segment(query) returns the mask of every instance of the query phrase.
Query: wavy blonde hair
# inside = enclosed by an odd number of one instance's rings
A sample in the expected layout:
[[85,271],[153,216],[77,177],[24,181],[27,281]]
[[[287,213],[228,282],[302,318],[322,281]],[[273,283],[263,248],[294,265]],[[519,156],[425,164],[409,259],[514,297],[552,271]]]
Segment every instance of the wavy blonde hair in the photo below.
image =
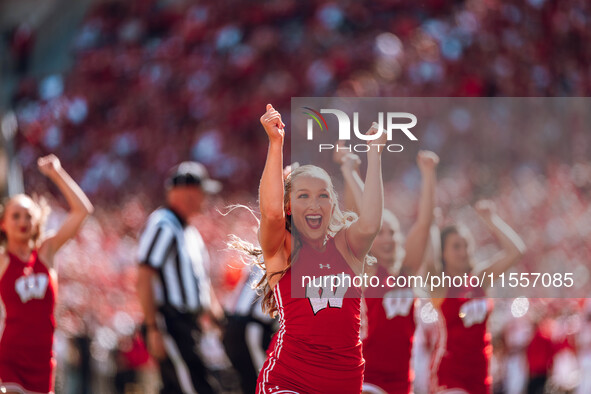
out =
[[[31,214],[33,218],[33,233],[30,242],[30,247],[34,249],[39,247],[39,245],[43,238],[44,227],[51,210],[45,198],[37,195],[29,196],[26,194],[19,194],[5,198],[0,207],[0,223],[4,221],[7,208],[11,202],[17,199],[26,199],[32,202]],[[7,234],[0,227],[0,247],[5,249],[7,240]]]
[[[349,211],[342,212],[338,205],[338,196],[335,190],[330,176],[326,171],[319,167],[312,165],[304,165],[291,172],[286,178],[284,184],[284,195],[285,227],[292,237],[292,249],[285,269],[278,272],[268,273],[263,259],[263,253],[261,248],[243,240],[231,234],[231,240],[228,244],[231,249],[237,250],[245,254],[254,260],[254,264],[258,266],[267,273],[255,286],[255,289],[263,296],[262,305],[263,311],[273,317],[277,314],[277,305],[271,288],[268,280],[277,275],[283,276],[297,259],[300,250],[302,246],[302,241],[298,233],[297,228],[293,225],[291,215],[287,215],[287,207],[290,202],[291,193],[294,181],[300,177],[305,176],[317,178],[326,181],[330,198],[334,205],[326,237],[333,237],[340,231],[347,228],[358,219],[357,214]],[[371,264],[375,262],[375,258],[367,255],[364,262]]]

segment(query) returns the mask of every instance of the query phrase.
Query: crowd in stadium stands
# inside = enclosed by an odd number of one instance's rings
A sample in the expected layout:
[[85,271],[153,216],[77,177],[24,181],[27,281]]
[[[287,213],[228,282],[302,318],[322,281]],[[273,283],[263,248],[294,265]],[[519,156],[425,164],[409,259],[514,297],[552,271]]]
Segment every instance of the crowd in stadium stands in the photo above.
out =
[[[26,174],[27,190],[39,190],[45,183],[35,169],[35,159],[44,152],[55,151],[98,208],[79,236],[60,255],[61,284],[58,311],[64,365],[76,365],[70,347],[86,348],[100,374],[115,376],[103,361],[115,359],[110,352],[120,347],[130,369],[148,363],[133,335],[142,315],[134,295],[136,237],[148,212],[163,201],[161,180],[172,165],[188,158],[207,164],[213,177],[224,181],[225,192],[196,223],[214,254],[212,269],[222,300],[240,278],[240,262],[223,250],[229,232],[251,238],[257,222],[239,209],[224,217],[215,210],[236,201],[256,206],[255,197],[267,147],[258,119],[268,101],[288,116],[291,97],[327,96],[374,97],[585,96],[591,94],[591,3],[582,0],[442,1],[383,0],[339,2],[285,0],[280,2],[222,0],[197,4],[181,1],[100,1],[86,17],[72,45],[73,68],[40,80],[23,79],[14,98],[20,126],[17,154]],[[523,270],[552,272],[550,267],[560,264],[589,279],[591,246],[583,241],[591,236],[591,145],[587,130],[575,126],[557,131],[527,128],[518,136],[500,135],[511,142],[506,153],[493,158],[494,166],[473,164],[487,155],[487,134],[441,130],[425,140],[441,158],[438,194],[445,218],[462,220],[472,229],[483,228],[467,206],[481,196],[491,197],[528,245]],[[528,359],[532,375],[564,368],[570,373],[557,374],[554,384],[567,388],[590,383],[576,373],[591,363],[591,339],[583,333],[591,323],[591,307],[576,300],[531,300],[528,306],[500,299],[492,324],[496,360],[506,360],[512,368],[494,368],[495,383],[518,386],[528,370],[523,361]],[[412,182],[413,162],[402,165],[387,188],[397,201],[387,206],[399,216],[405,230],[412,224],[419,184]],[[429,353],[431,324],[427,317],[422,323],[420,345]],[[484,230],[474,232],[479,244],[492,241]],[[87,338],[84,346],[74,346],[73,338]],[[425,383],[417,379],[417,390]]]

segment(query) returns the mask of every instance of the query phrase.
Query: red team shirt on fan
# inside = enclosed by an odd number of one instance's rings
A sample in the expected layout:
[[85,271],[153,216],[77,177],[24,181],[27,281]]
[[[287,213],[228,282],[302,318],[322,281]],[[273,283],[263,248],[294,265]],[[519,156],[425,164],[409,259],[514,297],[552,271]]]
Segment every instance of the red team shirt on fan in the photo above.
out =
[[[388,393],[405,394],[410,393],[414,375],[410,362],[416,324],[414,318],[414,296],[411,288],[392,289],[387,287],[371,287],[365,290],[364,299],[367,306],[367,336],[363,341],[363,353],[365,361],[365,371],[364,382],[377,386]],[[385,268],[378,266],[376,276],[380,278],[380,283],[384,283],[389,274]]]
[[541,327],[538,327],[535,332],[533,337],[526,350],[529,373],[530,378],[548,375],[551,369],[556,350],[555,346],[548,332]]
[[485,294],[483,288],[466,288],[462,289],[455,289],[455,298],[445,298],[442,302],[439,309],[439,335],[437,347],[433,353],[432,371],[438,371],[433,374],[432,392],[445,392],[445,389],[461,389],[470,394],[486,394],[491,393],[492,385],[492,378],[489,373],[489,366],[492,354],[491,335],[487,331],[487,321],[493,306],[492,299],[483,298]]
[[31,392],[47,393],[52,391],[52,371],[55,365],[52,355],[53,336],[55,327],[54,307],[56,296],[56,286],[55,281],[48,269],[38,258],[37,251],[32,251],[29,261],[23,262],[17,257],[9,253],[10,262],[0,281],[0,311],[1,315],[0,326],[0,380],[6,388],[16,390],[23,388]]
[[[359,337],[360,323],[360,288],[341,286],[337,288],[315,286],[310,282],[305,289],[301,288],[301,275],[319,276],[348,275],[352,280],[355,275],[335,246],[334,239],[330,238],[324,252],[318,252],[306,244],[302,246],[297,260],[273,289],[278,308],[280,327],[272,343],[273,348],[259,375],[256,392],[261,394],[290,393],[336,393],[334,394],[361,393],[364,364],[362,354],[362,344]],[[297,286],[292,293],[292,277]],[[300,294],[306,297],[299,298]]]

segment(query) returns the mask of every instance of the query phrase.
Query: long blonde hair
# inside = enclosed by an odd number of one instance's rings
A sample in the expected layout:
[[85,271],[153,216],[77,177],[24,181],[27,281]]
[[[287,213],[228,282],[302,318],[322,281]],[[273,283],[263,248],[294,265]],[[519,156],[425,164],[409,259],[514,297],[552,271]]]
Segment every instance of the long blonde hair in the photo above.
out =
[[[358,216],[354,213],[349,211],[342,212],[338,205],[338,197],[329,174],[321,168],[313,165],[304,165],[294,170],[286,177],[284,185],[284,209],[287,213],[287,207],[290,201],[293,183],[296,179],[302,176],[307,176],[321,179],[326,181],[330,198],[334,205],[326,237],[333,237],[340,231],[348,227],[357,220]],[[298,233],[297,228],[293,225],[291,215],[285,214],[285,227],[292,237],[292,249],[288,259],[286,268],[281,271],[266,274],[255,286],[256,290],[263,296],[262,305],[263,311],[273,317],[277,314],[277,304],[268,280],[277,275],[283,276],[297,259],[298,254],[302,246],[302,241]],[[261,248],[250,243],[242,240],[236,236],[230,235],[231,240],[228,244],[230,248],[244,253],[254,260],[254,263],[266,272],[266,267],[263,260],[263,253]],[[374,258],[366,256],[366,262],[375,262]]]
[[[4,221],[6,212],[6,208],[13,200],[21,198],[27,199],[32,202],[32,206],[31,213],[33,217],[33,225],[34,227],[30,242],[30,247],[33,249],[38,248],[43,238],[44,229],[47,218],[50,214],[51,210],[45,198],[36,195],[30,196],[26,194],[18,194],[13,196],[5,198],[0,207],[0,223]],[[7,240],[7,234],[0,227],[0,246],[3,250],[6,246]]]

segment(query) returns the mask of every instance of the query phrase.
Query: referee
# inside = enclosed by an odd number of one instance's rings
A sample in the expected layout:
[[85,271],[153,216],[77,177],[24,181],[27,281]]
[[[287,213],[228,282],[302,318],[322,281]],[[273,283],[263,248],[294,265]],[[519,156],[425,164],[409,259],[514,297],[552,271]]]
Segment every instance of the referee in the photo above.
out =
[[145,338],[149,352],[159,363],[163,387],[160,393],[213,393],[214,391],[207,378],[207,369],[198,349],[201,331],[198,321],[200,314],[222,311],[212,292],[208,272],[209,257],[204,243],[196,228],[188,224],[188,218],[199,212],[208,194],[215,194],[221,190],[221,184],[211,179],[203,166],[196,162],[183,162],[172,170],[166,182],[166,205],[154,211],[150,216],[140,237],[138,253],[139,268],[137,288],[139,298],[145,317]]

